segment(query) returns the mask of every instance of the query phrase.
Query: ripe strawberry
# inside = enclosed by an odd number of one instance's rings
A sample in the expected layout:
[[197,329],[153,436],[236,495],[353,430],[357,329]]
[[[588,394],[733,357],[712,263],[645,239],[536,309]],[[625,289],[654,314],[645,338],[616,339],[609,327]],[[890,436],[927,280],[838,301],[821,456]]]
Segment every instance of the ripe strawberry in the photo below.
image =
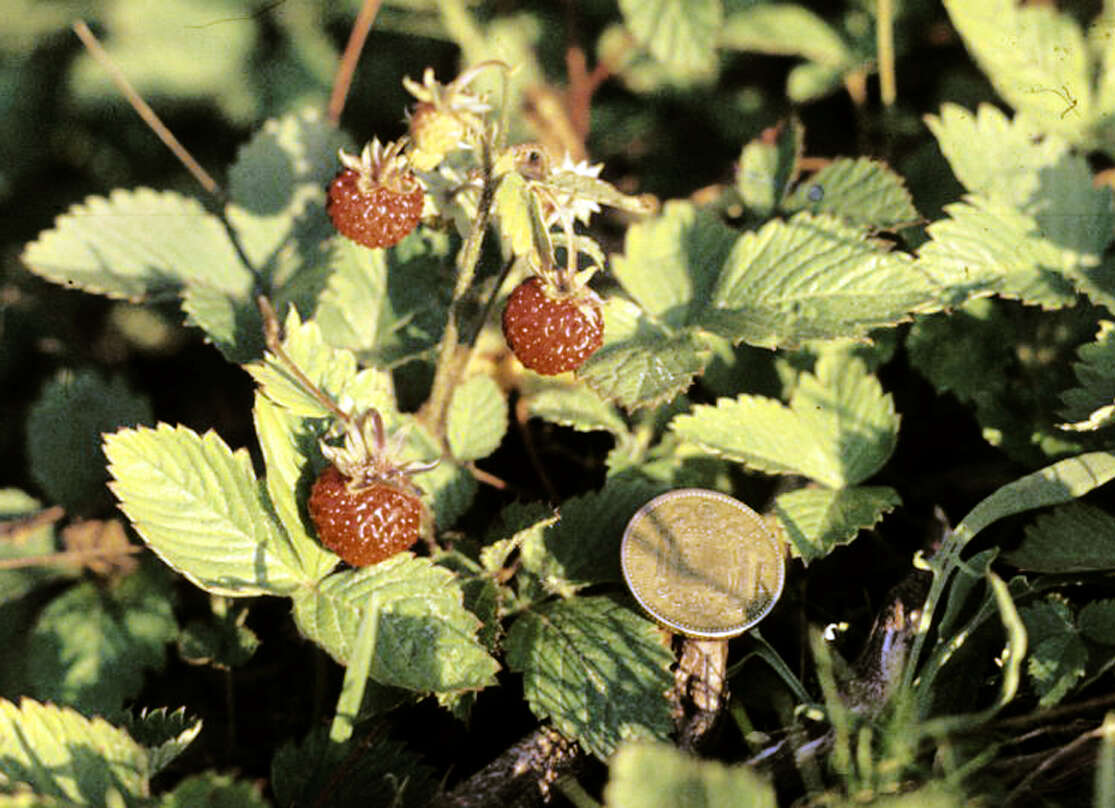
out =
[[600,302],[595,294],[583,287],[564,291],[548,278],[535,275],[520,283],[510,295],[502,319],[503,334],[511,350],[523,365],[543,375],[554,375],[580,367],[602,344],[604,328]]
[[409,168],[401,152],[404,144],[397,142],[382,146],[377,139],[366,146],[359,158],[340,151],[340,159],[344,167],[329,185],[326,209],[336,229],[347,238],[373,249],[393,246],[413,230],[421,217],[424,200],[424,189]]
[[352,566],[359,567],[375,564],[408,548],[418,540],[423,510],[422,501],[413,493],[390,483],[374,480],[365,486],[355,485],[353,480],[344,476],[336,466],[329,465],[314,482],[308,505],[310,515],[322,543]]
[[363,417],[349,424],[343,446],[337,447],[322,443],[322,453],[332,462],[315,480],[308,503],[308,511],[321,542],[352,566],[360,567],[377,563],[408,548],[419,539],[426,512],[419,490],[410,480],[410,475],[431,468],[433,464],[407,463],[397,465],[393,459],[405,437],[405,432],[397,433],[388,447],[382,419],[376,410],[369,410]]

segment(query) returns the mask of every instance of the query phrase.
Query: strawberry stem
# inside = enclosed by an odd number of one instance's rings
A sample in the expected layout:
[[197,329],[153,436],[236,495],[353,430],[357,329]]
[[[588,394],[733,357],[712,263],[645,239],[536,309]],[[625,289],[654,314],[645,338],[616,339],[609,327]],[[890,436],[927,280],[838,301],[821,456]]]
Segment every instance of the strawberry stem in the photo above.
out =
[[327,109],[328,120],[335,126],[339,124],[340,119],[358,60],[381,4],[381,0],[365,0],[354,23],[339,66],[336,74]]
[[430,397],[423,408],[420,418],[431,427],[440,440],[444,440],[446,414],[450,398],[474,349],[471,344],[463,357],[458,355],[459,324],[457,311],[461,301],[472,285],[481,254],[481,250],[490,219],[494,198],[494,184],[491,145],[486,137],[480,140],[480,152],[483,183],[477,207],[477,213],[465,242],[458,254],[458,271],[445,329],[439,348],[439,353]]

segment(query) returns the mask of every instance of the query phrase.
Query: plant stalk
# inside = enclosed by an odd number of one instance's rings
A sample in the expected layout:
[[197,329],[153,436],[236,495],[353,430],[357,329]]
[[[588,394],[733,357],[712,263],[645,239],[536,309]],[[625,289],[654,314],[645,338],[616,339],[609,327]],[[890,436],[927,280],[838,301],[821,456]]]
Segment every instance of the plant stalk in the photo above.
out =
[[876,31],[876,45],[880,85],[881,100],[885,108],[890,109],[895,105],[897,92],[896,83],[893,27],[894,17],[893,0],[877,0]]

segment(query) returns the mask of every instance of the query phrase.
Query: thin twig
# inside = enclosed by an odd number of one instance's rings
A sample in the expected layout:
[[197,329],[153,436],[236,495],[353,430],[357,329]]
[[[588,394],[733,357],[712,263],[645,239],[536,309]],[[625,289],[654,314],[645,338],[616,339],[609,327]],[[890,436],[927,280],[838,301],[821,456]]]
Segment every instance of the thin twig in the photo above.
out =
[[119,90],[143,120],[203,187],[208,192],[223,201],[224,193],[218,184],[198,163],[136,91],[102,46],[83,20],[76,20],[71,27],[92,56],[106,71]]
[[15,543],[21,540],[23,536],[40,528],[60,521],[65,516],[65,510],[60,506],[55,505],[32,514],[0,523],[0,540]]
[[114,556],[131,555],[143,552],[147,549],[141,546],[131,545],[127,547],[113,548],[107,552],[99,548],[63,551],[55,553],[4,559],[0,560],[0,570],[9,570],[58,564],[78,564],[83,565],[91,559],[110,558]]
[[334,126],[338,125],[347,97],[358,60],[381,4],[381,0],[365,0],[354,23],[337,71],[328,105],[327,118]]
[[1007,796],[1002,805],[1007,806],[1014,804],[1023,797],[1037,779],[1061,761],[1074,753],[1088,742],[1100,738],[1103,732],[1102,727],[1098,727],[1080,735],[1072,741],[1051,754],[1039,765],[1027,774]]

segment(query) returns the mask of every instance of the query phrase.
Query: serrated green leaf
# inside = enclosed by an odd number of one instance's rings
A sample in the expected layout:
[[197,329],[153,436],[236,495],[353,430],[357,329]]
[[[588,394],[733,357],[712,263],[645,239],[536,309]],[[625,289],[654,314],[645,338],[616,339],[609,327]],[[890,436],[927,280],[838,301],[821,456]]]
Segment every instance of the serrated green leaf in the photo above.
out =
[[492,683],[498,664],[476,639],[480,621],[463,607],[461,589],[450,571],[433,565],[429,560],[402,553],[370,567],[335,573],[314,586],[305,588],[294,594],[294,618],[301,631],[344,666],[351,655],[361,617],[371,594],[376,593],[381,611],[370,675],[374,681],[413,690],[441,692],[483,688]]
[[135,741],[147,749],[151,774],[157,773],[181,754],[201,732],[203,720],[187,715],[185,706],[171,712],[164,707],[152,710],[144,708],[137,714],[127,712],[119,723]]
[[610,763],[609,780],[604,793],[607,808],[626,808],[633,805],[642,808],[688,808],[699,805],[705,808],[734,808],[741,805],[750,808],[775,808],[777,801],[773,787],[746,766],[729,766],[716,761],[698,759],[669,744],[626,743],[620,747]]
[[801,474],[834,489],[854,485],[873,475],[886,461],[895,447],[898,425],[892,398],[884,393],[876,378],[868,373],[861,359],[829,352],[818,361],[815,374],[803,374],[787,406],[776,400],[743,394],[735,399],[721,399],[715,406],[697,405],[692,413],[676,417],[670,426],[682,437],[716,454],[768,473]]
[[622,741],[632,739],[665,739],[672,730],[671,708],[664,694],[673,681],[668,669],[674,658],[662,644],[657,627],[609,597],[597,596],[547,602],[521,615],[511,627],[505,645],[510,669],[523,673],[525,695],[535,715],[549,719],[560,732],[579,741],[585,749],[602,759],[607,759]]
[[528,415],[585,432],[596,431],[606,431],[618,436],[627,434],[627,424],[614,406],[582,385],[566,385],[559,382],[548,382],[530,390],[524,398]]
[[328,253],[321,246],[334,232],[324,210],[324,188],[339,168],[338,149],[349,145],[349,138],[335,126],[326,121],[318,108],[308,108],[266,122],[240,150],[229,172],[229,204],[227,213],[247,256],[260,274],[274,286],[283,287],[295,277],[312,273],[314,266],[324,263]]
[[138,694],[148,670],[162,670],[166,645],[174,639],[177,628],[164,580],[141,567],[138,571],[116,582],[106,591],[92,583],[79,584],[53,599],[41,612],[30,636],[26,663],[33,696],[40,700],[72,705],[87,714],[112,713]]
[[146,751],[123,730],[112,726],[100,718],[88,719],[69,708],[43,704],[23,697],[18,706],[7,700],[0,699],[0,777],[8,782],[29,784],[39,794],[64,800],[70,803],[97,808],[133,804],[148,794],[149,763]]
[[831,553],[836,546],[848,544],[857,537],[861,530],[873,527],[883,516],[901,504],[901,498],[894,489],[887,487],[854,487],[835,490],[808,488],[780,495],[775,501],[775,512],[783,527],[795,555],[803,559],[806,565]]
[[939,116],[926,116],[925,120],[956,177],[968,191],[978,197],[1022,210],[1038,195],[1042,170],[1053,165],[1067,153],[1068,147],[1063,139],[1053,136],[1043,136],[1033,120],[1020,116],[1011,119],[993,104],[981,104],[974,115],[959,105],[947,103],[941,106]]
[[1078,349],[1079,362],[1074,363],[1073,369],[1080,386],[1066,391],[1061,396],[1065,408],[1061,416],[1072,421],[1090,423],[1093,429],[1108,425],[1115,416],[1112,412],[1112,405],[1115,401],[1115,322],[1104,320],[1099,322],[1099,327],[1094,342],[1083,345]]
[[271,784],[278,806],[314,805],[324,808],[342,808],[367,802],[369,795],[374,795],[380,804],[407,808],[424,806],[433,796],[436,788],[435,773],[401,743],[383,738],[376,739],[369,747],[365,738],[358,737],[341,744],[330,742],[327,727],[313,729],[301,742],[287,741],[276,751],[271,764]]
[[56,219],[54,228],[44,232],[24,249],[22,260],[34,272],[55,283],[77,287],[114,298],[141,300],[176,294],[184,285],[199,282],[231,295],[243,295],[251,286],[251,275],[239,259],[221,223],[196,200],[173,192],[140,188],[133,191],[116,189],[107,197],[89,197]]
[[266,468],[266,487],[273,507],[288,537],[301,568],[311,580],[320,580],[338,564],[338,557],[311,536],[304,512],[316,474],[315,465],[310,461],[321,456],[318,442],[326,428],[324,419],[302,418],[292,414],[257,391],[253,411],[253,421]]
[[154,418],[148,398],[132,391],[121,376],[106,381],[92,370],[62,371],[46,384],[29,411],[27,419],[27,452],[31,475],[49,499],[72,512],[83,513],[103,504],[107,476],[104,471],[104,459],[101,449],[101,434],[120,427],[153,422]]
[[497,449],[507,429],[508,423],[508,405],[503,393],[496,382],[488,375],[477,375],[467,380],[453,391],[447,414],[446,429],[446,438],[453,456],[459,461],[464,462],[485,458]]
[[235,596],[287,593],[308,582],[285,535],[275,519],[261,484],[256,481],[246,450],[234,452],[212,431],[200,436],[187,428],[160,424],[154,429],[123,430],[105,437],[105,451],[114,482],[109,484],[138,533],[157,555],[192,582],[211,593]]
[[1053,244],[1038,235],[1038,226],[1034,219],[1009,207],[976,197],[969,197],[967,201],[946,206],[949,218],[936,221],[926,229],[932,240],[920,249],[917,267],[944,287],[955,290],[954,304],[973,294],[994,292],[1000,295],[1049,308],[1071,305],[1076,300],[1076,291],[1059,270],[1063,256]]
[[839,158],[825,166],[799,185],[783,204],[783,208],[789,212],[806,210],[814,214],[831,214],[850,224],[878,230],[889,230],[916,223],[920,218],[902,178],[882,162],[865,158]]
[[708,349],[696,332],[687,330],[671,335],[657,327],[633,304],[618,298],[609,298],[603,308],[605,327],[605,343],[576,372],[577,378],[585,383],[598,395],[630,410],[657,404],[685,391],[707,362]]
[[799,213],[788,222],[777,220],[739,238],[726,261],[708,307],[700,315],[700,324],[735,343],[742,341],[761,347],[793,346],[805,340],[864,336],[873,328],[897,324],[915,312],[939,309],[949,283],[938,286],[916,270],[907,255],[888,251],[866,237],[862,230],[846,226],[831,217]]
[[[447,458],[442,458],[437,466],[414,479],[426,494],[425,498],[431,505],[437,528],[443,530],[453,525],[472,503],[478,487],[476,479],[466,467]],[[399,422],[402,427],[409,429],[408,440],[403,449],[403,457],[424,461],[428,461],[441,457],[441,449],[437,440],[411,416],[403,416]]]
[[1079,636],[1068,605],[1058,598],[1049,598],[1032,606],[1019,608],[1019,614],[1024,621],[1028,637],[1029,655],[1027,659],[1027,669],[1032,683],[1039,696],[1039,707],[1050,707],[1060,702],[1076,682],[1083,677],[1087,660],[1087,650]]
[[1082,141],[1092,112],[1091,65],[1081,27],[1070,17],[1049,6],[1019,6],[1011,0],[984,0],[976,4],[965,0],[945,0],[944,4],[954,25],[971,53],[1002,97],[1018,111],[1026,113],[1046,132],[1057,132],[1078,143]]
[[1089,641],[1106,645],[1115,645],[1115,600],[1103,600],[1090,603],[1084,606],[1079,612],[1078,621],[1081,633]]
[[1084,572],[1115,569],[1115,518],[1094,506],[1077,502],[1071,502],[1055,509],[1050,513],[1040,517],[1026,529],[1022,543],[1017,549],[1004,553],[1004,560],[1022,569],[1053,573]]
[[432,351],[440,338],[446,319],[452,282],[448,273],[452,266],[449,239],[420,227],[391,251],[369,250],[346,239],[335,238],[331,259],[332,274],[318,302],[315,317],[328,344],[357,351],[367,363],[383,366],[394,366]]
[[162,795],[158,803],[158,808],[195,808],[203,805],[207,808],[270,808],[270,803],[262,796],[260,783],[242,780],[235,780],[231,775],[214,772],[204,772],[189,776],[183,779],[170,791]]
[[648,482],[643,478],[620,475],[609,478],[601,490],[566,500],[559,510],[559,522],[543,531],[532,531],[523,542],[520,551],[523,568],[539,579],[548,590],[568,595],[581,586],[622,580],[619,564],[619,547],[625,525],[639,508],[655,496],[667,490],[666,484]]
[[804,146],[804,128],[795,117],[788,121],[766,130],[758,137],[745,144],[739,157],[735,180],[735,187],[745,205],[756,214],[765,218],[778,206],[797,175]]
[[701,213],[688,202],[668,202],[661,216],[636,223],[627,229],[624,253],[612,257],[612,272],[624,288],[645,312],[668,328],[677,329],[689,324],[708,299],[719,272],[736,238],[736,233],[713,217]]
[[792,3],[757,3],[729,14],[720,31],[720,43],[727,48],[753,52],[802,57],[810,61],[835,68],[846,68],[852,60],[852,53],[838,32],[820,17],[805,7]]
[[480,551],[479,560],[483,569],[490,572],[498,570],[504,566],[511,553],[522,545],[530,537],[541,532],[558,521],[561,515],[551,507],[539,502],[526,503],[513,502],[502,510],[488,538],[488,543]]
[[640,44],[647,48],[654,57],[672,72],[684,77],[707,75],[715,69],[716,57],[715,47],[720,31],[723,13],[721,0],[620,0],[620,8],[625,24]]
[[263,349],[262,321],[257,307],[246,289],[233,293],[228,293],[204,283],[193,283],[182,291],[182,310],[187,316],[186,323],[200,328],[204,333],[207,341],[214,345],[232,363],[243,363],[259,357]]

